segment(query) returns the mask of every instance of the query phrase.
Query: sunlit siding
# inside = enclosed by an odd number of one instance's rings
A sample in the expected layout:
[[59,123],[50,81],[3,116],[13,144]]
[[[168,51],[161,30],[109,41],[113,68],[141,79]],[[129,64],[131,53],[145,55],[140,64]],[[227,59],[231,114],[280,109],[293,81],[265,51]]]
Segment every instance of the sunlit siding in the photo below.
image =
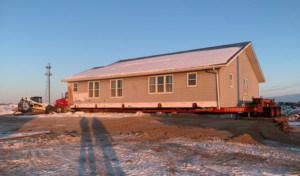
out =
[[[240,105],[244,102],[247,102],[252,101],[252,97],[259,97],[259,85],[258,80],[250,63],[246,52],[244,51],[242,52],[241,52],[239,56],[232,61],[227,67],[223,67],[220,71],[220,96],[221,106],[224,107],[228,107]],[[245,79],[245,77],[248,81],[248,92],[246,95],[244,92],[244,86],[243,79]],[[233,75],[233,87],[230,87],[229,82],[229,74],[232,73]],[[238,72],[239,70],[239,74],[237,74]]]
[[[99,104],[119,103],[121,108],[121,104],[132,103],[155,103],[174,102],[179,103],[178,106],[180,106],[180,102],[210,102],[214,102],[214,106],[216,106],[216,88],[215,75],[204,71],[197,71],[197,87],[187,87],[187,72],[180,73],[166,74],[163,75],[173,75],[173,93],[163,93],[149,94],[149,86],[148,82],[149,76],[144,76],[124,78],[117,78],[123,80],[123,96],[120,98],[114,98],[110,97],[110,79],[102,80],[95,80],[100,82],[100,98],[88,98],[88,81],[78,82],[78,92],[74,94],[74,104],[92,103]],[[188,105],[192,108],[192,103]],[[149,75],[152,76],[158,76],[156,75]]]

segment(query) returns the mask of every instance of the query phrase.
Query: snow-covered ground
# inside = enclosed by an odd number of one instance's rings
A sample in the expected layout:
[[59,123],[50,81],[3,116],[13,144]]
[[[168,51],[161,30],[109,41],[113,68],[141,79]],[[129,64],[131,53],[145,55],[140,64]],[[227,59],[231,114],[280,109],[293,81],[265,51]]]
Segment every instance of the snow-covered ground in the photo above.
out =
[[0,115],[6,114],[10,114],[14,113],[14,109],[18,108],[17,107],[17,105],[15,104],[9,104],[7,105],[0,105]]
[[[134,125],[132,121],[125,120],[135,116],[145,116],[145,114],[135,113],[89,113],[78,112],[73,113],[30,115],[7,115],[2,118],[7,125],[2,125],[0,130],[2,135],[0,139],[0,175],[277,175],[296,175],[300,173],[300,149],[289,145],[281,148],[277,145],[249,144],[228,141],[215,137],[207,137],[203,140],[198,140],[186,137],[179,137],[161,140],[147,140],[147,135],[153,130],[162,122],[158,121],[153,117],[151,122],[147,119],[151,117],[137,118],[133,120],[142,120],[143,128],[147,128],[146,124],[154,123],[154,128],[147,132],[139,132],[140,128]],[[130,132],[123,132],[111,133],[106,130],[108,124],[115,124],[112,128],[126,127]],[[44,128],[51,124],[45,122],[51,122],[52,129],[64,128],[60,133]],[[80,130],[74,131],[68,129],[69,123],[73,126],[77,124]],[[178,130],[183,129],[182,133],[188,133],[189,126],[179,126]],[[16,126],[9,126],[19,123],[19,127],[15,130]],[[177,125],[170,124],[168,127],[172,128]],[[71,122],[77,120],[76,124]]]
[[21,132],[13,133],[9,135],[4,134],[0,134],[0,140],[13,139],[23,137],[33,136],[34,135],[51,133],[51,131],[35,131],[33,132]]
[[155,141],[137,142],[123,141],[122,136],[113,138],[106,136],[91,136],[87,137],[91,139],[94,137],[101,139],[87,143],[77,137],[72,138],[68,136],[64,137],[63,142],[56,140],[40,140],[35,143],[17,140],[13,141],[7,141],[0,143],[2,150],[0,157],[0,170],[5,168],[2,174],[33,175],[225,175],[262,175],[287,174],[296,175],[300,173],[299,162],[300,164],[300,155],[264,145],[256,145],[236,143],[231,143],[216,139],[201,141],[194,141],[190,139],[180,138],[163,141]]
[[71,113],[73,112],[61,113],[44,114],[34,115],[12,115],[7,117],[11,117],[26,118],[51,118],[72,117],[85,117],[90,118],[88,117],[106,118],[120,118],[129,117],[137,115],[139,115],[139,113],[86,113],[79,111],[77,112]]
[[281,102],[277,104],[281,107],[282,113],[283,114],[284,114],[288,116],[292,115],[293,114],[295,115],[293,116],[299,117],[300,115],[300,104],[296,103],[282,102]]
[[[286,115],[290,115],[296,113],[298,113],[299,115],[300,111],[300,107],[292,108],[289,106],[282,106],[282,113]],[[297,115],[298,117],[300,116],[298,115]]]
[[290,127],[291,126],[300,128],[300,122],[296,122],[292,121],[290,122],[289,123]]
[[63,113],[57,113],[53,112],[52,114],[47,114],[29,115],[20,115],[20,113],[12,114],[16,112],[14,111],[17,107],[17,105],[15,104],[10,104],[8,105],[0,105],[0,115],[7,115],[6,117],[28,118],[45,118],[52,117],[50,118],[61,117],[91,117],[110,118],[120,118],[133,116],[137,115],[141,115],[142,113],[139,112],[135,113],[85,113],[80,111],[72,113],[71,112]]

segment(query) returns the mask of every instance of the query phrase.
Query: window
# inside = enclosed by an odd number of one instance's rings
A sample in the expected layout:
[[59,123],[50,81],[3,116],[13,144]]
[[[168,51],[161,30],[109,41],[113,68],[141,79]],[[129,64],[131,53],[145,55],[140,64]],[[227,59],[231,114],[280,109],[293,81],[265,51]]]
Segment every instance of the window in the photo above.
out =
[[173,91],[173,76],[171,75],[165,75],[161,76],[155,76],[149,77],[149,93],[172,93]]
[[244,78],[244,82],[243,80],[244,86],[244,94],[248,94],[248,79]]
[[89,97],[92,98],[93,96],[93,82],[89,82]]
[[164,92],[164,76],[159,76],[158,78],[157,76],[157,80],[158,90],[157,88],[158,92]]
[[89,93],[89,98],[98,98],[99,96],[100,85],[99,82],[90,82],[88,83],[89,87],[88,85]]
[[78,83],[74,83],[73,86],[73,92],[77,92],[78,90]]
[[94,82],[94,97],[99,97],[99,82]]
[[234,74],[230,73],[229,78],[229,85],[232,89],[233,85],[233,75]]
[[117,95],[118,97],[122,97],[122,80],[118,80],[117,82],[118,82],[117,86],[118,84],[117,89],[118,87],[117,91]]
[[123,80],[111,80],[111,97],[122,97],[123,93],[122,92],[123,82],[122,84]]
[[111,97],[116,97],[116,80],[112,80],[111,83]]
[[149,87],[150,85],[149,90],[150,93],[155,93],[156,91],[156,77],[150,77],[149,82]]
[[196,87],[197,85],[197,73],[188,73],[188,87]]
[[172,92],[172,76],[166,76],[166,92]]

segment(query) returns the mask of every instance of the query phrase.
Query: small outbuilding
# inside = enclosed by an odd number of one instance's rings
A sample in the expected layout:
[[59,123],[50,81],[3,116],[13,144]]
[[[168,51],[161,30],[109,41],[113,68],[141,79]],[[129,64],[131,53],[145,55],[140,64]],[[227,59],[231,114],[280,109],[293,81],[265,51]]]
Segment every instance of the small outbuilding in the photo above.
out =
[[69,103],[84,108],[155,108],[159,106],[171,108],[184,108],[196,106],[199,107],[229,107],[240,106],[245,103],[252,101],[252,98],[259,98],[259,83],[266,82],[251,43],[251,42],[238,43],[198,49],[158,55],[137,58],[118,61],[109,65],[101,67],[96,67],[78,74],[66,78],[61,81],[68,83]]

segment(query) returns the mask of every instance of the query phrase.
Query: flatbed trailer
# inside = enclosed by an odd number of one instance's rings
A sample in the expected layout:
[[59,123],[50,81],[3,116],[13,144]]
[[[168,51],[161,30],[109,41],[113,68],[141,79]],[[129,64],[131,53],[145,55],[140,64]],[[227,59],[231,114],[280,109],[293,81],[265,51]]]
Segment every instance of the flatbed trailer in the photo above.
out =
[[204,108],[198,107],[196,103],[192,103],[191,108],[179,108],[181,107],[175,108],[163,107],[159,102],[156,108],[131,108],[125,107],[125,104],[121,104],[119,108],[100,108],[96,105],[92,108],[73,106],[72,109],[76,111],[93,112],[116,112],[133,113],[135,112],[154,113],[160,112],[165,113],[203,113],[209,114],[207,113],[216,114],[239,114],[239,116],[256,117],[281,117],[281,108],[276,106],[274,99],[253,98],[253,102],[244,104],[244,106],[236,107],[224,107],[216,108],[218,107]]

